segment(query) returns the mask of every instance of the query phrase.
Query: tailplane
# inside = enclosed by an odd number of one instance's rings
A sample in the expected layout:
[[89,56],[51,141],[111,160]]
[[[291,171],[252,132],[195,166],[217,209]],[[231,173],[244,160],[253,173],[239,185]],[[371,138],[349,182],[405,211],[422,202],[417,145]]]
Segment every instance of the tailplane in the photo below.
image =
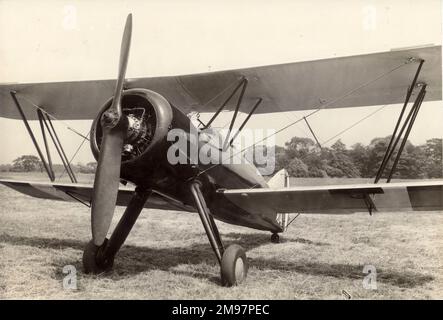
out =
[[[289,183],[289,175],[285,168],[279,171],[268,181],[268,184],[269,188],[274,189],[288,188],[290,186]],[[283,230],[283,232],[286,231],[289,221],[289,213],[284,213],[282,214],[277,214],[277,221],[281,226]]]
[[285,168],[279,171],[268,181],[268,186],[273,189],[278,189],[282,188],[289,187],[289,175]]

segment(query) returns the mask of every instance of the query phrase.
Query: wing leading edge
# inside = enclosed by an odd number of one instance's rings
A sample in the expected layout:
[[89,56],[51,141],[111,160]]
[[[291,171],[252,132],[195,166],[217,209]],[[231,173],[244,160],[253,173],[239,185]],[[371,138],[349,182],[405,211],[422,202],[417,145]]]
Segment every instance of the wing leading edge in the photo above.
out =
[[349,185],[294,187],[279,189],[264,188],[260,189],[220,190],[228,200],[245,210],[259,214],[271,210],[275,210],[280,213],[347,213],[362,212],[370,210],[383,212],[406,211],[443,211],[443,180],[430,181],[371,184]]
[[[204,112],[215,112],[232,90],[227,91],[245,76],[249,81],[241,111],[249,112],[257,98],[263,98],[262,103],[255,113],[267,113],[325,108],[338,108],[402,103],[417,67],[417,62],[405,63],[410,58],[424,59],[425,61],[418,80],[427,83],[426,101],[442,100],[441,45],[414,49],[409,49],[353,56],[240,69],[179,76],[127,79],[125,88],[146,88],[162,94],[173,104],[186,113],[193,111]],[[20,101],[27,105],[31,101],[59,119],[93,119],[105,101],[113,95],[114,80],[93,80],[85,81],[15,84],[0,85],[0,117],[16,118],[20,117],[10,96],[10,90],[16,91]],[[32,107],[27,106],[24,111],[29,120],[36,120],[36,115]],[[340,99],[342,96],[374,79],[378,80]],[[235,100],[226,105],[226,110],[234,110]],[[215,99],[221,92],[225,93]]]
[[[0,179],[0,183],[21,193],[37,198],[62,201],[78,201],[89,205],[92,197],[93,184],[87,184],[57,183],[43,182],[23,181]],[[170,197],[154,189],[149,199],[145,204],[145,208],[181,211],[195,211],[193,208],[186,205],[177,200]],[[134,188],[126,187],[120,187],[118,192],[117,205],[122,206],[126,206],[134,193]]]

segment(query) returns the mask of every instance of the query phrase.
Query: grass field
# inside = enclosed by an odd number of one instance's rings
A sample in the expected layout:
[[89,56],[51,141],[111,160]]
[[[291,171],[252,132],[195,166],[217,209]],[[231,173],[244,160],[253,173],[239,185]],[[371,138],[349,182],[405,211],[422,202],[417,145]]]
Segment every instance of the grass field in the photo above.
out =
[[[354,299],[443,299],[443,213],[410,213],[335,215],[301,215],[284,235],[280,244],[270,244],[268,233],[229,225],[219,222],[219,229],[226,244],[238,243],[246,248],[250,267],[246,283],[239,287],[224,288],[219,285],[219,268],[197,215],[168,211],[144,210],[124,246],[117,255],[113,272],[100,276],[83,275],[81,264],[82,251],[90,237],[89,209],[81,204],[58,202],[27,197],[0,185],[0,298],[7,299],[177,299],[343,299],[342,289],[347,291]],[[63,268],[66,264],[77,267],[77,290],[63,290]],[[368,290],[363,287],[363,265],[375,265],[377,272],[377,290]],[[116,223],[124,208],[119,207],[113,222]]]

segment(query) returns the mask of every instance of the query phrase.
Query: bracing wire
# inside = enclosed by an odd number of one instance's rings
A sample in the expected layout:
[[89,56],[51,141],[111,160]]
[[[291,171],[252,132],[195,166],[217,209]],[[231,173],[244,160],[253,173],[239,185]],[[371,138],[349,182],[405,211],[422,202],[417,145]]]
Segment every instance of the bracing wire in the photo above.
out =
[[[84,138],[78,147],[73,155],[70,159],[68,163],[68,166],[71,165],[72,162],[78,153],[85,142],[85,141],[90,139],[86,138],[89,136],[91,131],[88,132],[88,133]],[[63,171],[60,175],[58,179],[60,180],[66,172],[66,166]]]
[[69,130],[73,132],[81,137],[85,139],[89,139],[87,137],[76,130],[70,127],[66,122],[55,117],[55,116],[36,104],[31,100],[25,96],[24,95],[20,95],[21,99],[22,98],[29,103],[35,108],[41,111],[47,115],[54,120],[58,121],[64,124],[67,128]]
[[[243,148],[239,152],[235,153],[225,160],[231,159],[235,156],[244,152],[260,143],[265,141],[270,138],[287,129],[298,123],[304,119],[309,117],[317,113],[328,106],[333,104],[355,93],[355,92],[364,88],[397,70],[406,65],[412,62],[408,59],[395,67],[380,75],[375,78],[364,83],[351,90],[336,98],[328,102],[324,103],[321,102],[312,107],[306,109],[316,109],[308,114],[294,121],[283,127],[271,134],[247,147]],[[206,169],[199,172],[196,176],[198,176],[220,165],[220,163],[218,163]],[[320,103],[321,107],[318,107]],[[189,180],[194,178],[194,177]]]
[[324,141],[322,141],[322,145],[326,144],[332,140],[340,136],[346,132],[353,128],[365,120],[371,117],[380,111],[387,107],[387,105],[383,105],[383,106],[379,108],[373,112],[367,115],[354,123],[350,126],[344,129],[338,133],[328,139]]

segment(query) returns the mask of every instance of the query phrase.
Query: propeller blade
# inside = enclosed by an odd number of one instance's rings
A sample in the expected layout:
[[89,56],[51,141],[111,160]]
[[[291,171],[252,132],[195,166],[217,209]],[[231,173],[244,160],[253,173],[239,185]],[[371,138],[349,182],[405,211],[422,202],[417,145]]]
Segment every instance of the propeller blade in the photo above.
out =
[[118,123],[122,116],[121,99],[125,77],[129,56],[130,47],[132,34],[132,14],[129,14],[127,18],[121,44],[119,65],[117,81],[114,93],[114,98],[111,106],[104,114],[102,121],[103,125],[110,127],[115,127]]
[[117,129],[108,129],[103,138],[97,169],[94,182],[93,197],[91,210],[92,232],[92,237],[95,245],[99,246],[104,242],[112,220],[117,198],[120,178],[121,156],[121,151],[123,147],[124,131]]
[[91,212],[92,237],[94,244],[98,246],[102,245],[105,239],[111,223],[115,209],[119,186],[121,162],[121,154],[126,133],[126,118],[122,115],[121,100],[126,70],[128,62],[132,30],[132,16],[130,13],[127,18],[121,45],[118,75],[114,96],[111,107],[102,115],[101,122],[103,129],[103,138],[101,143],[97,171],[95,176]]

